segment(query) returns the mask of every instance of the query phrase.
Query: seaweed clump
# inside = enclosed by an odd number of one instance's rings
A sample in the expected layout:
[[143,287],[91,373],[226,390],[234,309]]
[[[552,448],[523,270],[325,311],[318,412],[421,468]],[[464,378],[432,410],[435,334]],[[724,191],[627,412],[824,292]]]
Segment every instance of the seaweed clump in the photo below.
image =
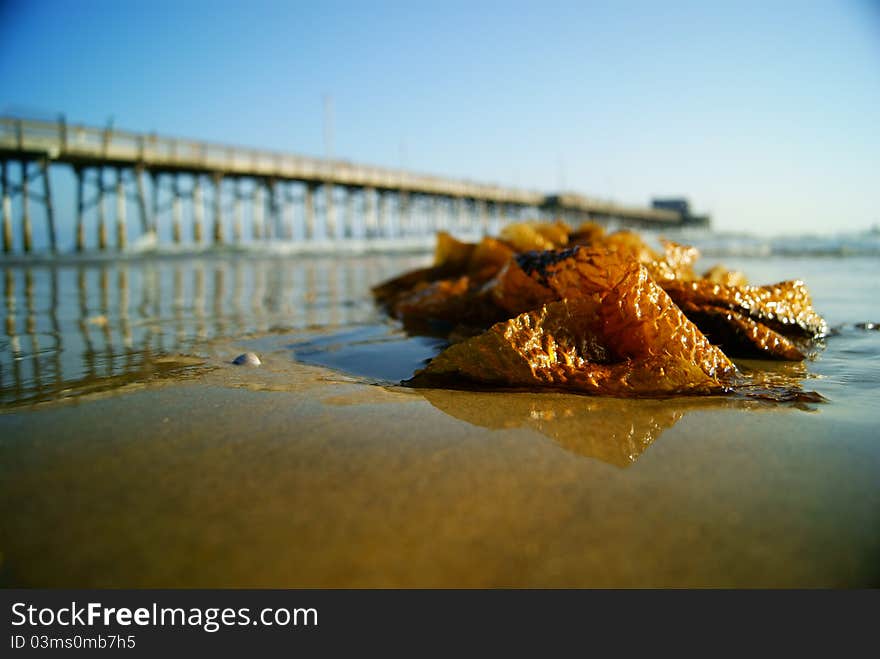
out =
[[[476,244],[462,243],[448,234],[439,232],[434,265],[390,280],[374,288],[376,300],[413,332],[444,334],[451,344],[409,382],[416,385],[454,384],[460,381],[523,388],[547,387],[592,394],[622,396],[659,396],[685,394],[713,394],[749,390],[754,383],[734,366],[731,356],[800,362],[828,331],[825,321],[814,310],[806,287],[802,281],[789,281],[767,286],[749,286],[743,274],[716,266],[699,275],[693,267],[700,254],[695,248],[663,240],[663,253],[650,248],[635,232],[623,231],[608,234],[597,224],[587,223],[575,231],[559,222],[509,224],[497,239],[488,237]],[[763,398],[791,400],[793,392],[761,389]]]

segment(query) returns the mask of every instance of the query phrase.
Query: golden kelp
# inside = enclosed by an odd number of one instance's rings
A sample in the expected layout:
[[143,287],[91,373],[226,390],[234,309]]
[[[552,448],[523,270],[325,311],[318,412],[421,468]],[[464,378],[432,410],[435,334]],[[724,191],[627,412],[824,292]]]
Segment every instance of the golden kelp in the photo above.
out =
[[735,390],[745,382],[727,354],[801,361],[812,343],[828,331],[824,320],[814,310],[804,282],[792,281],[761,287],[745,285],[743,276],[716,266],[700,277],[693,268],[699,254],[695,248],[663,240],[663,253],[656,252],[631,230],[606,234],[598,225],[588,224],[573,232],[561,221],[553,224],[527,223],[508,225],[498,239],[486,238],[476,245],[461,242],[444,233],[439,234],[435,266],[403,275],[374,289],[378,301],[394,316],[409,324],[426,322],[434,332],[445,329],[452,344],[414,377],[415,384],[464,380],[497,386],[548,387],[615,396],[645,396],[718,393]]

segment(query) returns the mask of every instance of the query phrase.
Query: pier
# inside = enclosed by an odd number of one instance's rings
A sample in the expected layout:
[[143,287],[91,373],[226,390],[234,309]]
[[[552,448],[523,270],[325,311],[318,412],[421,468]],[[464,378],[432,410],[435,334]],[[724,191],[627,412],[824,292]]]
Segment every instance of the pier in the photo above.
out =
[[[575,225],[588,220],[646,227],[679,225],[686,219],[676,210],[622,205],[573,193],[547,193],[433,176],[336,160],[317,158],[67,123],[63,118],[55,122],[0,117],[0,217],[4,254],[34,252],[34,206],[41,206],[48,251],[124,251],[132,239],[185,246],[236,245],[272,240],[319,245],[339,245],[347,241],[381,240],[398,241],[428,236],[439,230],[476,234],[495,232],[506,222],[530,219],[562,219]],[[73,245],[59,245],[57,207],[53,200],[50,168],[71,167],[75,180]]]

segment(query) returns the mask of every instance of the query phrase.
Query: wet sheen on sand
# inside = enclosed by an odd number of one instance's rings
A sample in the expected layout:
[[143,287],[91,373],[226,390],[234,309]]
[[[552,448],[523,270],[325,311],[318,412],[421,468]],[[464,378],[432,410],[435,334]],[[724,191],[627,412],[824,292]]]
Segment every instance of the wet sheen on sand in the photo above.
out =
[[[411,340],[356,307],[342,307],[353,316],[348,323],[303,323],[300,329],[244,328],[235,339],[187,333],[186,357],[153,348],[147,361],[166,365],[106,388],[70,392],[62,402],[8,404],[0,416],[0,584],[7,586],[263,586],[267,587],[716,586],[880,585],[880,455],[876,434],[877,333],[845,328],[798,376],[830,400],[818,405],[779,405],[715,397],[635,401],[564,394],[406,389],[394,383],[437,350],[430,340]],[[869,277],[860,278],[862,289],[849,288],[837,299],[817,280],[816,302],[833,324],[851,322],[869,306]],[[230,360],[248,350],[260,355],[261,367],[236,367]],[[159,319],[146,328],[167,341],[176,334]],[[857,276],[858,263],[841,265],[840,279]],[[357,363],[361,348],[376,356]],[[797,270],[793,261],[778,268]]]

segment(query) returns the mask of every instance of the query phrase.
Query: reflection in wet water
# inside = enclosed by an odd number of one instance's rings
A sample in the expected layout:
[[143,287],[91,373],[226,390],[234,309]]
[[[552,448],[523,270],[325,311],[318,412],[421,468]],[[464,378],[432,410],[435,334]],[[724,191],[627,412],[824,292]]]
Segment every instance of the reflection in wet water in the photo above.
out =
[[[798,392],[808,373],[804,363],[740,361],[739,366],[755,380],[743,393],[727,397],[682,397],[662,399],[626,399],[573,394],[547,390],[536,392],[473,387],[462,384],[461,388],[413,388],[433,406],[450,416],[475,426],[492,429],[528,428],[547,436],[564,449],[578,455],[597,459],[621,467],[630,466],[658,438],[688,413],[699,410],[779,408],[783,407],[809,411],[817,410],[812,396],[794,397],[783,402],[765,394],[780,390]],[[373,325],[301,337],[290,343],[278,338],[297,361],[330,368],[364,378],[369,382],[395,384],[407,379],[446,346],[442,339],[409,335],[391,326]]]
[[372,255],[360,257],[254,258],[217,255],[199,258],[150,258],[97,262],[14,265],[3,266],[3,334],[0,338],[0,405],[35,402],[76,395],[122,381],[154,376],[161,355],[197,351],[200,343],[221,336],[236,336],[281,328],[336,327],[373,321],[378,317],[368,291],[370,284],[424,262],[424,257],[409,255]]
[[422,396],[436,408],[451,416],[477,426],[494,429],[529,428],[548,437],[565,450],[580,456],[594,458],[619,467],[627,467],[637,461],[653,442],[690,412],[705,410],[736,409],[757,409],[766,406],[758,401],[714,397],[702,398],[678,398],[663,400],[642,399],[638,400],[550,393],[538,394],[418,389]]
[[475,425],[492,429],[529,428],[547,436],[566,450],[581,456],[595,458],[620,467],[629,466],[666,430],[674,425],[687,411],[688,403],[674,403],[652,400],[640,401],[635,406],[632,401],[610,398],[598,399],[575,395],[512,393],[500,395],[487,392],[472,392],[420,389],[420,393],[435,407],[449,415]]

